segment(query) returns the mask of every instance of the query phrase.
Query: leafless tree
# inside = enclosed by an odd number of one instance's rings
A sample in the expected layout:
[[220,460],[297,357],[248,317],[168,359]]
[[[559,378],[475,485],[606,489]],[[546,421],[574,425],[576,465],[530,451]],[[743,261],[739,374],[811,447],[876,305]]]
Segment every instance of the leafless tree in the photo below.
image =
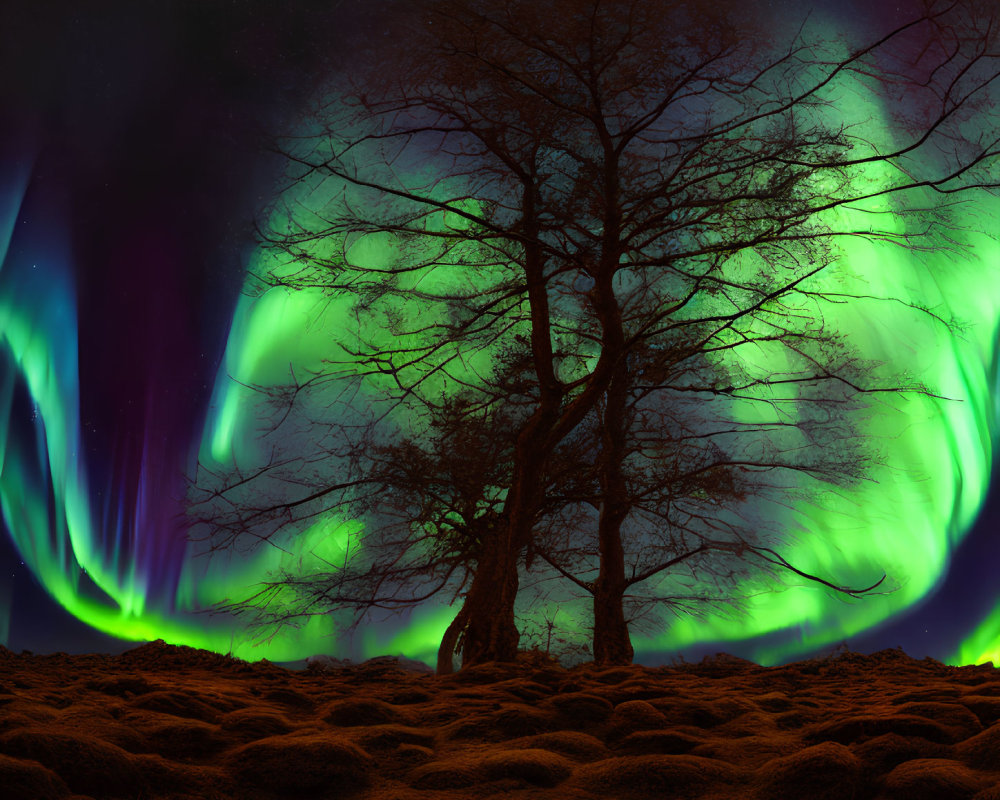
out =
[[[210,553],[224,551],[246,542],[246,531],[254,531],[256,540],[296,549],[285,533],[298,532],[327,517],[364,521],[364,531],[351,531],[335,560],[314,560],[306,570],[298,564],[274,572],[242,596],[230,598],[212,609],[243,616],[262,638],[272,636],[283,626],[297,626],[317,615],[338,614],[341,632],[347,634],[382,613],[392,615],[442,597],[452,605],[476,573],[482,545],[501,523],[503,489],[509,481],[513,436],[525,398],[518,398],[516,381],[494,388],[504,402],[465,392],[451,395],[408,425],[391,423],[382,416],[377,398],[367,396],[361,414],[352,405],[327,407],[323,419],[303,397],[313,391],[326,395],[327,387],[298,386],[293,391],[258,386],[258,417],[272,420],[261,439],[274,442],[268,460],[250,471],[200,468],[189,499],[189,516],[206,530]],[[444,634],[439,653],[438,672],[449,673],[465,619],[460,614]],[[297,426],[313,432],[326,428],[310,451],[293,432]],[[310,462],[320,462],[327,471],[323,479],[302,475]],[[515,373],[505,364],[507,377]]]
[[[768,403],[778,391],[799,402],[921,387],[856,368],[857,360],[832,346],[823,309],[853,298],[821,280],[835,266],[837,242],[845,236],[879,240],[917,251],[959,246],[950,237],[960,193],[997,188],[998,129],[993,108],[998,62],[995,20],[973,2],[926,2],[909,22],[859,45],[798,33],[776,45],[742,3],[638,0],[502,0],[419,0],[396,16],[407,43],[358,53],[357,72],[333,80],[317,109],[314,136],[280,142],[293,182],[263,236],[282,263],[260,278],[263,285],[316,286],[355,298],[355,335],[331,351],[330,375],[346,370],[391,398],[396,414],[434,409],[457,387],[488,394],[479,378],[498,350],[523,341],[529,350],[534,390],[514,427],[509,465],[492,530],[476,541],[476,570],[464,587],[458,619],[464,664],[514,659],[519,639],[513,612],[523,568],[531,569],[538,547],[537,529],[561,448],[590,415],[603,414],[598,584],[619,598],[624,572],[616,532],[635,507],[622,490],[627,405],[638,415],[642,376],[629,373],[640,352],[672,352],[668,378],[674,389],[708,401]],[[707,384],[676,379],[689,360],[708,357],[731,375]],[[865,103],[842,102],[857,95],[880,98],[894,127],[887,131],[872,125]],[[747,367],[761,357],[781,360],[781,371],[768,374]],[[868,223],[858,228],[842,209],[863,209]]]
[[[756,380],[726,364],[713,362],[693,341],[667,349],[641,348],[630,351],[624,386],[612,385],[595,413],[580,426],[591,443],[588,455],[574,467],[577,477],[572,493],[563,497],[562,511],[573,509],[579,517],[571,524],[546,526],[538,531],[536,549],[542,560],[593,600],[593,656],[597,664],[630,664],[634,655],[629,630],[639,623],[662,630],[663,611],[693,615],[741,610],[740,583],[779,582],[784,574],[821,584],[845,596],[861,597],[883,587],[884,574],[868,587],[842,586],[797,568],[781,554],[783,538],[774,509],[809,500],[819,486],[848,486],[864,478],[879,455],[877,448],[858,434],[864,408],[857,385],[872,385],[874,365],[864,362],[847,365],[834,333],[813,338],[813,358],[823,352],[825,363],[838,363],[841,377],[852,376],[851,384],[815,385],[811,393],[754,398],[767,409],[750,421],[734,414],[733,397],[748,391]],[[725,381],[734,383],[722,393],[713,391]]]

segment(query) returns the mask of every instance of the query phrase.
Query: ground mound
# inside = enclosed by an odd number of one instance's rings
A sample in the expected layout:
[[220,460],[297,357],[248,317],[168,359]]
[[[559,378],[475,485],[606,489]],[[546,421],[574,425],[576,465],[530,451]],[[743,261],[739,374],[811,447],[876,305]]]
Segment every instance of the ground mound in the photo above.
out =
[[895,649],[864,656],[853,652],[769,669],[726,655],[668,667],[562,668],[541,660],[489,665],[438,678],[405,659],[382,658],[359,664],[319,658],[301,672],[154,641],[116,657],[15,654],[0,647],[0,785],[7,800],[138,798],[274,800],[285,798],[381,800],[476,799],[488,797],[646,800],[650,798],[862,800],[1000,800],[1000,672],[991,666],[952,668],[930,659],[918,661]]

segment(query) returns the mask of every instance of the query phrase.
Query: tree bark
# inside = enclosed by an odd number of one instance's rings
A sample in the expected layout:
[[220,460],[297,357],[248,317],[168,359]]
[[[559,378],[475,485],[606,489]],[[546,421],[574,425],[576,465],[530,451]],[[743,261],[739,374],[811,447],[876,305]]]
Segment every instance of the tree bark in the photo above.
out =
[[594,663],[599,666],[627,666],[633,662],[634,652],[623,610],[623,586],[608,582],[594,596],[594,638],[593,643]]
[[460,615],[466,615],[462,648],[462,668],[493,661],[512,662],[517,658],[519,636],[514,617],[515,602],[519,584],[518,568],[519,552],[510,542],[510,524],[501,527],[497,534],[484,543],[484,557],[479,563]]
[[463,667],[490,661],[513,662],[517,657],[519,637],[514,615],[519,582],[518,569],[522,551],[530,550],[535,516],[542,500],[545,466],[554,445],[549,441],[560,412],[564,388],[556,377],[551,332],[551,314],[544,272],[544,261],[538,240],[537,187],[531,180],[525,182],[522,199],[522,221],[526,238],[524,266],[531,319],[531,338],[532,360],[539,388],[538,404],[518,436],[514,452],[513,473],[502,515],[504,522],[492,535],[485,536],[472,585],[465,599],[468,617],[462,649]]
[[453,674],[454,670],[454,657],[459,637],[467,625],[468,619],[468,608],[464,602],[458,613],[449,625],[442,637],[438,652],[436,674],[441,675]]
[[594,660],[597,665],[628,665],[632,663],[634,653],[623,609],[623,598],[626,587],[624,551],[621,535],[621,527],[630,509],[623,464],[626,453],[626,426],[625,417],[628,387],[627,368],[623,357],[617,365],[606,395],[606,405],[602,429],[602,451],[600,469],[602,500],[598,531],[600,566],[593,593],[594,637],[593,644]]

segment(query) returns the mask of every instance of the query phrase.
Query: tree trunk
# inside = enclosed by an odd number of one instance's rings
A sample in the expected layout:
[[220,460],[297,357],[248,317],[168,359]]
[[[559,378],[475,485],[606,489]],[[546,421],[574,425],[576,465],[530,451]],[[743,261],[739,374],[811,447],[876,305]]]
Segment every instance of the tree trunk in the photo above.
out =
[[[503,511],[505,524],[496,536],[487,536],[465,604],[468,616],[462,648],[463,667],[490,661],[516,661],[519,636],[514,617],[521,553],[526,551],[526,567],[531,566],[535,516],[543,500],[547,462],[558,443],[574,429],[598,401],[614,374],[613,363],[621,373],[620,440],[624,447],[624,410],[627,393],[624,357],[625,350],[621,316],[613,288],[614,269],[607,269],[595,283],[595,308],[603,330],[602,354],[586,389],[564,408],[564,387],[556,375],[551,329],[552,325],[542,252],[537,240],[539,229],[535,208],[538,188],[527,182],[524,193],[525,273],[531,318],[532,359],[538,381],[539,399],[533,414],[519,434],[514,455],[513,475]],[[617,265],[618,250],[612,255],[605,254],[604,261]]]
[[468,608],[464,602],[461,608],[444,633],[438,652],[436,674],[441,675],[452,674],[454,670],[454,657],[459,637],[467,625],[468,617]]
[[510,524],[504,526],[484,543],[484,550],[461,612],[466,614],[462,652],[462,667],[494,661],[513,662],[517,658],[519,636],[514,617],[515,603],[519,582],[518,570],[519,550],[510,543]]
[[622,465],[626,455],[626,422],[625,418],[628,388],[627,366],[623,357],[617,365],[606,395],[606,405],[602,428],[602,449],[600,467],[602,498],[598,535],[600,560],[599,575],[594,587],[594,660],[597,665],[628,665],[632,663],[634,653],[623,609],[623,598],[626,587],[624,552],[621,536],[621,527],[629,512],[628,491]]
[[627,666],[633,662],[634,652],[623,610],[623,588],[606,583],[602,588],[599,581],[600,590],[594,593],[594,634],[593,647],[595,664],[599,666]]
[[543,479],[547,460],[555,445],[549,440],[559,415],[564,390],[555,374],[549,302],[541,250],[536,241],[538,231],[536,214],[537,188],[533,183],[525,183],[523,199],[523,219],[528,243],[525,247],[525,273],[531,318],[532,361],[539,387],[538,404],[517,438],[514,453],[513,474],[502,514],[503,523],[493,535],[485,536],[472,585],[466,598],[468,617],[462,649],[463,667],[490,661],[516,661],[519,638],[514,616],[519,581],[519,564],[522,551],[527,550],[530,557],[535,516],[543,495]]

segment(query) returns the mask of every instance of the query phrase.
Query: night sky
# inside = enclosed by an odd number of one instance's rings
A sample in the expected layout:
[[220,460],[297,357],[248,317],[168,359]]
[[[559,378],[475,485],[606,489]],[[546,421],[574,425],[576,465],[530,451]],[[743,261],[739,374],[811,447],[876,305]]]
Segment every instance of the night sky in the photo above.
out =
[[[284,130],[324,70],[346,68],[341,57],[352,35],[379,35],[377,16],[364,20],[351,2],[224,2],[6,3],[0,11],[0,170],[29,174],[17,222],[28,226],[11,247],[29,247],[34,238],[59,237],[68,250],[77,305],[80,432],[93,509],[105,526],[140,513],[140,473],[164,502],[142,510],[146,523],[168,532],[155,555],[169,562],[184,545],[183,499],[196,441],[201,433],[253,242],[253,220],[269,199],[279,164],[264,148],[267,133]],[[849,648],[865,652],[901,645],[911,656],[945,658],[1000,599],[995,576],[1000,559],[1000,486],[993,486],[976,523],[955,552],[936,590],[909,611],[847,641]],[[0,635],[8,648],[48,652],[120,651],[131,644],[93,630],[51,599],[3,531],[0,535]],[[740,643],[707,643],[683,654],[689,659],[721,649],[740,654]],[[15,397],[11,425],[27,425],[30,401]],[[841,13],[856,16],[865,4]]]
[[[263,149],[264,133],[280,129],[283,116],[308,89],[310,76],[326,62],[312,36],[336,40],[336,22],[343,14],[337,3],[300,3],[292,15],[270,3],[208,3],[204,2],[4,5],[0,53],[3,63],[3,160],[31,166],[31,182],[23,213],[60,214],[69,230],[51,232],[71,242],[79,319],[80,414],[88,469],[105,480],[92,482],[96,494],[117,493],[127,506],[135,503],[137,468],[144,445],[158,449],[159,485],[177,499],[183,496],[192,438],[197,438],[241,284],[255,214],[274,179],[274,166]],[[48,599],[3,537],[4,582],[12,582],[11,648],[90,650],[93,635]]]

